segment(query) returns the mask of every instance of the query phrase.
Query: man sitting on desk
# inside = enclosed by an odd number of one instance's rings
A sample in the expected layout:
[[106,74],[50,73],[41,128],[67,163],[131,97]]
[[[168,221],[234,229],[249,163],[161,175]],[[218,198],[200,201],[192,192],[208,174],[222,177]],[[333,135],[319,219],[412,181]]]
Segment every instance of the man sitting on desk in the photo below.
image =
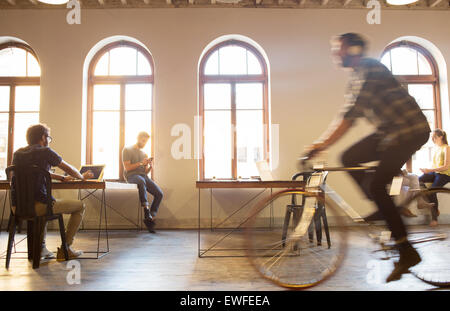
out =
[[[54,151],[48,146],[52,139],[50,135],[50,130],[45,124],[38,124],[28,127],[26,137],[28,143],[27,147],[21,148],[14,153],[12,165],[35,165],[48,171],[55,166],[60,168],[70,176],[64,176],[52,173],[50,174],[53,180],[67,181],[76,179],[83,180],[94,177],[91,171],[81,174],[72,166],[66,162]],[[79,257],[83,251],[76,251],[71,248],[75,235],[81,223],[85,209],[85,204],[78,200],[58,199],[53,198],[53,211],[56,215],[62,213],[71,215],[66,230],[66,236],[68,248],[69,259]],[[46,214],[46,187],[42,180],[38,179],[37,191],[35,194],[35,208],[37,216],[42,216]],[[41,256],[48,259],[54,258],[54,254],[47,249],[45,242],[46,229],[45,227]],[[64,260],[64,255],[62,247],[57,250],[57,260]],[[12,197],[14,203],[15,194],[14,189],[12,189]]]
[[[141,149],[145,147],[150,137],[149,133],[143,132],[139,132],[137,139],[137,143],[133,146],[124,148],[122,152],[122,159],[125,172],[124,173],[125,179],[130,183],[137,184],[139,192],[139,197],[141,205],[144,209],[144,222],[150,232],[155,233],[154,229],[155,225],[154,219],[159,208],[163,195],[161,189],[148,177],[148,173],[152,170],[152,162],[153,158],[147,158],[147,156]],[[147,191],[155,197],[149,210],[149,204],[147,198]]]

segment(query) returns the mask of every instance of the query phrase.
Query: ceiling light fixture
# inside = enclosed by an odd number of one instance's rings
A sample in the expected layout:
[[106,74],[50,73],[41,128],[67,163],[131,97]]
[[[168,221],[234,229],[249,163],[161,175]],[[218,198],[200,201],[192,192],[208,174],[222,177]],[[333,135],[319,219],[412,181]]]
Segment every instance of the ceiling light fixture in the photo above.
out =
[[419,0],[386,0],[388,4],[393,5],[408,5],[416,2]]
[[46,4],[55,5],[60,5],[65,4],[70,1],[68,0],[38,0],[38,1]]

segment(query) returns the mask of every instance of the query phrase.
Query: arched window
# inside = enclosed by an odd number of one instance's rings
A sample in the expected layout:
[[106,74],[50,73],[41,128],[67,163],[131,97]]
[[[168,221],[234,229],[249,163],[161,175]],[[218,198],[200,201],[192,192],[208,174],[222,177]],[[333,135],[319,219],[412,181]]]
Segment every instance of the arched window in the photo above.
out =
[[[401,41],[389,45],[382,54],[381,61],[393,74],[416,100],[428,120],[431,130],[442,127],[441,111],[439,85],[439,76],[437,64],[430,52],[423,47],[415,43],[408,41]],[[419,168],[429,167],[431,160],[433,144],[431,138],[413,157],[407,164],[408,170],[416,173],[420,173]]]
[[110,44],[102,48],[93,58],[89,66],[88,75],[87,139],[86,160],[87,164],[106,164],[104,179],[122,179],[123,169],[121,157],[122,149],[126,146],[130,146],[136,143],[136,137],[140,131],[145,131],[152,136],[143,151],[150,157],[153,153],[153,138],[152,123],[153,89],[154,75],[152,56],[146,49],[136,43],[125,41],[118,41]]
[[18,149],[27,145],[26,138],[26,131],[29,126],[33,124],[39,123],[40,97],[40,65],[34,52],[30,47],[25,44],[14,42],[0,44],[0,179],[7,179],[4,170],[11,163],[13,152]]
[[268,160],[269,149],[268,102],[268,75],[267,66],[263,57],[257,49],[248,43],[236,40],[228,40],[214,46],[206,52],[200,63],[199,82],[199,112],[203,122],[202,156],[200,160],[200,179],[223,178],[247,178],[259,175],[255,162],[262,160]]

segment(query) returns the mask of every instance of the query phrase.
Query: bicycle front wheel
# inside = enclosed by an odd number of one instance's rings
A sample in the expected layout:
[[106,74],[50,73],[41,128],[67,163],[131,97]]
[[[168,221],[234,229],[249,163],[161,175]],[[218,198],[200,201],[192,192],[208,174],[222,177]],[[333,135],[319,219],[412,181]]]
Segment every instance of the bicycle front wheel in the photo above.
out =
[[[440,287],[450,287],[450,241],[448,240],[449,226],[440,226],[435,228],[419,231],[418,230],[409,232],[409,240],[420,254],[422,261],[417,265],[409,270],[419,279],[429,284]],[[450,205],[450,189],[444,188],[433,188],[435,189],[424,190],[419,192],[411,199],[403,205],[409,208],[413,208],[428,205],[427,210],[435,206],[429,206],[433,201],[438,203],[438,209]]]
[[278,285],[289,288],[300,289],[315,286],[329,277],[337,270],[344,256],[346,248],[346,231],[341,220],[342,216],[333,217],[333,227],[329,226],[327,215],[338,215],[331,206],[326,205],[323,199],[319,194],[289,189],[278,192],[255,206],[246,229],[246,237],[248,257],[254,267],[262,276]]

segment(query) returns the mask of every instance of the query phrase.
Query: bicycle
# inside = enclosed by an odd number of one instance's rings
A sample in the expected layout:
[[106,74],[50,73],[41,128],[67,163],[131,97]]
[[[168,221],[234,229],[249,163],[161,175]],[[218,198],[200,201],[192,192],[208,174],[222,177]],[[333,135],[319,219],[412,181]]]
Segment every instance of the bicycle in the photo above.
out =
[[[376,167],[316,167],[311,170],[297,174],[293,177],[304,176],[305,190],[289,189],[277,192],[256,204],[250,216],[246,232],[247,256],[256,270],[265,278],[280,286],[295,289],[304,289],[317,285],[331,277],[337,270],[343,261],[347,248],[348,225],[354,223],[367,226],[368,230],[377,230],[373,224],[367,222],[330,187],[325,182],[328,172],[341,172],[354,170],[371,171]],[[426,283],[441,287],[450,286],[450,248],[446,234],[438,231],[426,231],[409,234],[410,243],[414,244],[423,261],[409,270],[412,274]],[[368,234],[371,240],[381,247],[372,253],[383,252],[385,255],[383,259],[389,259],[396,255],[395,243],[390,241],[390,231],[382,231],[381,234]],[[436,188],[421,191],[402,204],[401,208],[414,206],[418,198],[436,194],[440,201],[444,195],[450,201],[450,189]],[[264,225],[270,214],[270,207],[279,210],[278,206],[286,206],[285,221],[281,221],[282,217],[278,217],[269,230]],[[327,243],[321,244],[321,218],[324,223]],[[326,214],[334,216],[333,226],[329,228]],[[313,240],[314,226],[317,237],[317,244]]]

